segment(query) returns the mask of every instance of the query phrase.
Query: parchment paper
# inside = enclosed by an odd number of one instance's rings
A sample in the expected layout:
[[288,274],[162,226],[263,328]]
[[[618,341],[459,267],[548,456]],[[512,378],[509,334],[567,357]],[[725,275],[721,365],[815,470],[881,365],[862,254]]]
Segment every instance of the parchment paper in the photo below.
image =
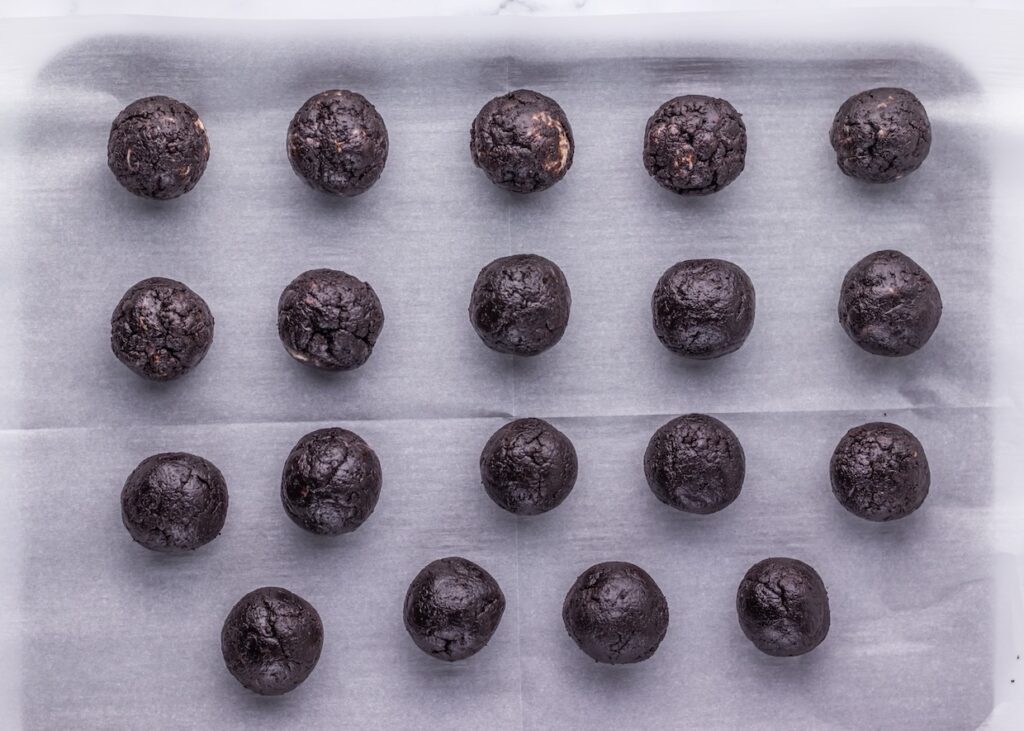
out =
[[[0,401],[7,483],[5,633],[7,695],[28,728],[633,728],[971,728],[994,713],[1013,624],[1001,621],[999,573],[999,519],[1020,514],[996,491],[997,445],[1015,434],[999,410],[1015,397],[997,386],[999,283],[1019,262],[998,258],[991,123],[976,111],[996,92],[1021,80],[1016,65],[988,77],[944,45],[966,18],[953,14],[899,43],[841,14],[819,38],[808,30],[788,46],[765,42],[765,27],[786,26],[786,16],[543,21],[287,24],[102,20],[10,24],[5,77],[23,81],[2,111],[10,125],[2,152],[17,184],[6,188],[4,266],[7,388]],[[222,467],[232,504],[222,537],[190,557],[167,559],[134,546],[120,524],[118,494],[126,476],[145,455],[168,450],[195,451]],[[331,541],[308,536],[286,519],[277,498],[281,464],[300,435],[330,423],[357,430],[380,454],[385,483],[377,512],[357,533]],[[676,261],[701,255],[731,259],[748,271],[759,295],[755,330],[740,352],[715,362],[688,365],[663,349],[650,330],[649,297],[659,273]],[[266,583],[287,586],[316,605],[327,627],[323,658],[308,682],[287,697],[266,700],[245,692],[222,667],[218,631],[229,608],[246,591]],[[387,323],[370,362],[353,374],[321,374],[293,363],[276,339],[278,293],[297,273],[318,266],[338,267],[372,282],[382,301]],[[335,87],[357,89],[374,102],[388,125],[392,150],[380,184],[356,200],[334,201],[310,191],[291,173],[284,151],[284,133],[293,111],[313,92]],[[650,182],[639,160],[644,122],[661,101],[683,92],[725,96],[744,114],[750,140],[746,172],[712,198],[681,200]],[[835,322],[839,283],[848,266],[872,250],[892,247],[907,252],[933,274],[946,304],[941,326],[927,349],[908,359],[881,359],[859,351]],[[643,565],[663,587],[672,610],[668,636],[653,660],[634,667],[599,667],[576,649],[561,627],[560,604],[575,576],[594,562],[617,559]],[[515,199],[490,185],[468,158],[468,125],[490,97],[523,85],[554,96],[566,110],[577,140],[575,163],[565,181],[543,194]],[[105,167],[109,121],[131,100],[154,92],[179,97],[196,107],[210,132],[212,160],[197,190],[169,204],[142,202],[121,190]],[[573,314],[562,344],[536,359],[514,361],[486,350],[470,328],[465,309],[477,270],[500,254],[538,252],[560,263],[573,290]],[[181,279],[206,298],[217,320],[215,343],[198,371],[173,384],[147,385],[109,353],[109,313],[128,285],[153,274]],[[402,628],[401,605],[408,582],[425,562],[454,553],[479,562],[502,584],[509,606],[491,645],[470,661],[447,666],[418,652]],[[932,463],[933,489],[922,511],[894,525],[872,525],[848,515],[829,494],[827,459],[846,428],[884,417],[917,433]],[[675,513],[654,500],[643,479],[642,454],[651,432],[675,414],[715,413],[736,431],[748,455],[742,498],[720,515],[698,518]],[[836,107],[850,94],[879,84],[910,87],[930,110],[935,142],[925,166],[905,182],[873,188],[845,178],[835,167],[826,134]],[[738,630],[733,602],[736,585],[750,564],[769,555],[794,555],[816,566],[829,588],[834,619],[828,641],[805,658],[775,659],[759,654]],[[580,451],[580,481],[563,507],[540,518],[517,520],[494,506],[479,486],[477,459],[487,437],[511,416],[549,417]],[[975,21],[985,33],[1010,34],[1006,15]]]

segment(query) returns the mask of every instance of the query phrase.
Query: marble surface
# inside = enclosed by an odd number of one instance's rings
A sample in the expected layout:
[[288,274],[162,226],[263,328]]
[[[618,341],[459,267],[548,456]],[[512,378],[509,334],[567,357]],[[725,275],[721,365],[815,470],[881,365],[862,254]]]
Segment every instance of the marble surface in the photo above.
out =
[[291,0],[286,3],[276,0],[178,0],[172,3],[144,3],[137,0],[5,0],[0,9],[0,17],[24,17],[121,14],[196,17],[245,18],[362,18],[507,14],[549,16],[594,15],[806,8],[811,9],[856,7],[873,8],[900,7],[943,8],[1021,8],[1021,0],[853,0],[429,0],[375,0]]

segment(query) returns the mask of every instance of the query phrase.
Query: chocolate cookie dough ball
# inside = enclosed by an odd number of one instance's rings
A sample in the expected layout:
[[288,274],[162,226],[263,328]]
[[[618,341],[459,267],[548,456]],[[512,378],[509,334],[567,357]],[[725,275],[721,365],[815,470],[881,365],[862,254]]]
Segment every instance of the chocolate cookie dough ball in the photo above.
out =
[[379,497],[382,480],[380,463],[375,453],[364,440],[353,432],[340,428],[327,428],[314,431],[302,437],[289,454],[284,467],[281,486],[281,498],[285,511],[295,523],[310,532],[321,535],[338,535],[354,531],[372,514]]
[[866,256],[850,269],[843,281],[838,307],[839,321],[849,337],[863,349],[874,354],[886,356],[904,356],[915,352],[926,344],[936,329],[942,313],[942,302],[938,289],[928,273],[910,258],[898,251],[884,250]]
[[830,613],[828,595],[822,579],[812,567],[796,559],[775,557],[762,560],[748,570],[738,588],[736,602],[739,624],[744,633],[758,649],[769,655],[783,657],[797,656],[810,652],[824,640],[830,627]]
[[688,95],[674,98],[664,103],[649,119],[646,126],[643,156],[644,166],[658,184],[679,195],[707,195],[723,189],[737,178],[744,168],[747,143],[746,130],[740,114],[730,103],[722,99],[699,95]]
[[927,496],[930,485],[930,471],[928,461],[921,443],[911,432],[895,424],[877,422],[862,425],[849,430],[836,447],[830,463],[830,473],[833,494],[844,507],[857,516],[873,521],[889,521],[905,517],[919,508]]
[[623,664],[640,662],[652,656],[665,636],[669,620],[668,604],[658,585],[643,569],[627,562],[607,562],[594,565],[578,577],[566,596],[563,606],[563,620],[568,634],[583,651],[598,663]]
[[721,421],[703,414],[690,414],[676,418],[659,428],[650,439],[644,458],[644,470],[649,487],[660,501],[681,511],[699,514],[709,514],[721,510],[730,504],[739,496],[745,476],[745,455],[737,436]]
[[918,169],[928,154],[931,141],[931,126],[925,109],[915,95],[905,89],[895,88],[878,88],[859,93],[846,100],[836,114],[830,132],[830,142],[836,153],[837,164],[844,174],[872,183],[885,183],[897,180]]
[[480,470],[484,488],[493,501],[506,510],[518,515],[534,515],[546,512],[561,504],[573,488],[577,477],[578,467],[576,450],[568,437],[546,421],[536,418],[525,418],[513,421],[497,430],[486,443],[480,458]]
[[474,162],[494,184],[515,193],[529,193],[547,189],[562,179],[572,165],[574,148],[572,130],[564,111],[553,99],[533,91],[521,89],[490,100],[479,112],[471,127],[470,148]]
[[190,453],[164,453],[151,456],[142,461],[129,476],[121,492],[122,520],[134,541],[151,550],[167,553],[182,553],[194,550],[208,543],[218,536],[224,525],[229,504],[227,487],[222,473],[209,461]]
[[384,324],[384,314],[379,300],[371,285],[341,271],[316,268],[299,275],[282,292],[278,306],[278,333],[287,352],[300,363],[326,370],[343,371],[358,368],[368,360]]
[[373,105],[360,94],[345,90],[329,90],[313,96],[300,107],[290,123],[287,138],[287,152],[293,171],[313,188],[322,192],[343,197],[353,197],[366,191],[379,179],[387,160],[389,140],[384,121]]
[[556,264],[539,255],[521,254],[496,259],[482,269],[473,287],[469,309],[470,319],[475,330],[486,345],[497,352],[525,356],[537,355],[555,345],[563,336],[569,319],[571,304],[571,293],[563,272]]
[[292,691],[309,676],[317,664],[322,650],[324,630],[320,617],[315,608],[304,599],[285,589],[276,587],[263,587],[246,594],[233,607],[225,620],[221,635],[222,654],[228,670],[245,688],[261,695],[280,695]]
[[715,259],[700,259],[680,262],[669,268],[659,280],[652,296],[653,325],[656,335],[665,347],[682,356],[695,359],[713,359],[735,351],[741,347],[752,329],[755,312],[755,294],[752,282],[743,270],[731,262]]
[[119,113],[112,124],[108,140],[108,166],[120,184],[135,195],[152,199],[172,199],[190,191],[198,182],[204,173],[209,157],[210,148],[206,130],[196,111],[186,104],[166,96],[151,96],[134,101]]
[[418,647],[432,657],[450,662],[468,658],[483,649],[492,637],[499,624],[505,608],[505,598],[498,584],[490,574],[475,563],[459,557],[448,557],[433,561],[421,570],[410,584],[404,603],[404,624],[410,636]]
[[116,357],[136,374],[153,381],[170,381],[190,371],[202,361],[212,344],[214,332],[214,319],[205,301],[183,283],[162,277],[154,277],[140,281],[128,290],[115,308],[111,320],[111,347]]

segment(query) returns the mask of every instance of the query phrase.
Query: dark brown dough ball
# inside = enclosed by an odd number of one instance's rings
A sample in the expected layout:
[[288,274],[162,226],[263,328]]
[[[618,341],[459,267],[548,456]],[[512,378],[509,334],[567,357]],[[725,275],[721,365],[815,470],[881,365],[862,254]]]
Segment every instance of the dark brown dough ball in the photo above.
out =
[[194,550],[208,543],[218,536],[224,525],[229,504],[227,487],[222,473],[210,462],[196,455],[185,453],[164,453],[151,456],[142,461],[129,476],[121,492],[122,520],[134,541],[151,550],[168,553],[182,553]]
[[338,535],[354,531],[372,514],[379,497],[382,480],[381,466],[375,453],[364,440],[353,432],[340,428],[327,428],[314,431],[302,437],[289,454],[284,467],[281,486],[281,498],[285,511],[296,524],[313,533],[323,535]]
[[722,99],[699,95],[688,95],[674,98],[664,103],[649,119],[646,126],[643,159],[646,169],[658,184],[679,195],[706,195],[723,189],[737,178],[744,168],[747,139],[742,116],[730,103]]
[[545,190],[561,180],[572,165],[574,149],[572,130],[564,111],[553,99],[533,91],[521,89],[493,99],[484,105],[472,124],[470,146],[474,163],[485,172],[493,183],[507,190],[518,193],[527,193]]
[[509,512],[520,515],[534,515],[546,512],[561,504],[573,488],[577,477],[578,467],[576,451],[568,437],[546,421],[538,418],[525,418],[513,421],[497,430],[486,443],[480,458],[480,471],[485,490],[494,502]]
[[221,635],[222,654],[228,670],[245,688],[261,695],[281,695],[294,689],[306,679],[316,666],[321,654],[324,631],[320,617],[315,608],[304,599],[285,589],[276,587],[262,587],[243,596],[231,610],[224,623]]
[[741,347],[752,329],[755,313],[755,293],[752,282],[743,270],[731,262],[715,259],[700,259],[679,262],[668,269],[659,280],[652,296],[653,329],[663,345],[677,354],[694,359],[713,359],[733,352]]
[[165,96],[151,96],[134,101],[119,113],[112,124],[108,140],[108,166],[120,184],[135,195],[152,199],[172,199],[190,191],[198,182],[204,173],[209,157],[210,148],[206,130],[196,111],[187,104]]
[[870,353],[886,356],[904,356],[915,352],[926,344],[936,329],[942,313],[942,302],[938,289],[928,273],[910,258],[898,251],[884,250],[866,256],[850,269],[843,281],[838,307],[838,314],[841,325],[853,341]]
[[862,92],[847,99],[836,113],[830,132],[830,141],[836,153],[837,164],[844,174],[872,183],[885,183],[895,181],[918,169],[928,155],[931,141],[931,126],[925,109],[915,95],[905,89],[895,88],[878,88]]
[[115,308],[111,320],[111,346],[116,357],[138,375],[153,381],[169,381],[189,372],[203,360],[212,343],[214,332],[214,319],[205,300],[181,282],[161,277],[154,277],[140,281],[128,290]]
[[647,659],[654,654],[666,634],[669,620],[668,604],[664,595],[656,583],[643,569],[627,562],[603,562],[591,567],[578,577],[566,596],[563,605],[563,620],[568,634],[584,652],[597,662],[616,664],[636,663]]
[[528,356],[536,355],[552,347],[562,338],[569,320],[571,305],[571,293],[564,274],[557,265],[542,256],[531,254],[519,254],[496,259],[482,269],[473,287],[469,309],[472,325],[483,342],[493,350],[501,353]]
[[927,496],[930,485],[930,471],[928,461],[922,445],[911,432],[895,424],[877,422],[862,425],[849,430],[836,447],[830,463],[830,472],[833,494],[844,507],[854,514],[871,521],[888,521],[905,517],[919,508]]
[[338,196],[351,197],[364,193],[379,179],[387,160],[389,141],[384,121],[373,105],[360,94],[345,90],[328,90],[315,95],[305,102],[295,114],[289,126],[287,138],[287,152],[293,171],[315,190]]
[[433,561],[421,570],[410,584],[404,603],[404,624],[410,636],[418,647],[432,657],[450,662],[468,658],[484,648],[498,627],[505,608],[505,598],[496,580],[486,571],[475,563],[459,557],[448,557]]
[[648,484],[657,498],[664,503],[681,511],[699,514],[709,514],[721,510],[730,504],[739,496],[745,476],[745,455],[737,436],[721,421],[703,414],[690,414],[676,418],[659,428],[650,439],[644,458],[644,470]]
[[748,570],[738,588],[736,602],[739,624],[744,633],[758,649],[769,655],[784,657],[801,655],[810,652],[824,640],[830,628],[830,612],[828,595],[822,579],[812,567],[796,559],[775,557],[762,560]]
[[282,292],[278,306],[278,330],[280,338],[289,354],[299,362],[325,370],[351,370],[363,365],[369,358],[384,324],[384,314],[379,300],[371,285],[341,271],[316,268],[299,275]]

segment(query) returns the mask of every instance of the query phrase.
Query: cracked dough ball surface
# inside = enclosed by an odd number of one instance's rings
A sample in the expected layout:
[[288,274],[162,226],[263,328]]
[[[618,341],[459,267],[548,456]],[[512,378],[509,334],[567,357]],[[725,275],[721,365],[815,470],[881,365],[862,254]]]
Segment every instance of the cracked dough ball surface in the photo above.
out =
[[326,370],[352,370],[362,365],[369,359],[384,323],[384,314],[379,300],[371,285],[344,272],[330,269],[316,269],[300,274],[282,292],[278,306],[278,333],[287,352],[300,363]]
[[421,570],[409,585],[404,604],[404,624],[411,638],[422,651],[435,658],[446,661],[456,661],[470,657],[484,648],[498,627],[505,608],[505,598],[496,580],[486,571],[475,563],[461,557],[448,557],[433,561]]
[[666,635],[669,619],[668,605],[665,596],[650,575],[636,565],[624,562],[606,562],[594,565],[579,576],[566,595],[563,605],[563,620],[567,632],[581,650],[597,662],[612,664],[626,664],[640,662],[652,656]]
[[577,477],[578,465],[575,448],[567,436],[546,421],[536,418],[525,418],[513,421],[497,430],[486,443],[480,458],[481,477],[485,490],[492,500],[507,511],[520,515],[535,515],[549,511],[563,502],[573,488]]
[[302,437],[289,454],[283,470],[281,486],[281,500],[286,513],[298,525],[310,532],[321,535],[338,535],[354,531],[366,521],[374,510],[379,497],[382,481],[381,467],[376,454],[364,440],[353,432],[340,428],[327,428],[314,431]]
[[134,541],[151,550],[167,553],[182,553],[194,550],[216,538],[224,527],[229,503],[227,487],[223,475],[214,464],[198,456],[187,453],[163,453],[148,457],[139,464],[126,480],[121,493],[122,520]]
[[837,164],[844,174],[872,183],[885,183],[897,180],[918,169],[929,153],[931,142],[931,125],[924,107],[914,94],[902,88],[876,88],[853,95],[842,104],[835,116],[830,132],[830,142],[836,153]]
[[552,347],[562,338],[568,323],[571,306],[571,295],[567,281],[561,269],[553,262],[541,256],[532,254],[520,254],[496,259],[482,269],[475,282],[470,299],[469,313],[472,325],[483,342],[493,350],[501,353],[525,356],[536,355]]
[[919,508],[927,497],[930,486],[930,470],[927,458],[920,441],[909,431],[895,424],[880,422],[873,422],[850,429],[837,445],[830,462],[830,475],[833,494],[843,507],[857,516],[876,522],[895,520],[908,516]]
[[553,99],[533,91],[522,89],[491,99],[479,112],[471,127],[470,148],[474,162],[494,184],[515,193],[529,193],[547,189],[563,178],[573,163],[574,145],[572,131],[564,111]]
[[111,347],[116,357],[135,373],[149,380],[168,381],[179,377],[195,368],[207,354],[214,336],[214,319],[205,301],[183,283],[162,277],[153,277],[138,282],[127,291],[117,305],[111,317]]
[[747,144],[746,130],[740,113],[726,100],[700,95],[688,95],[674,98],[664,103],[647,121],[642,161],[649,174],[661,186],[679,195],[707,195],[721,190],[734,181],[744,169]]
[[316,666],[321,654],[324,632],[320,616],[311,604],[294,593],[280,587],[262,587],[243,596],[230,611],[223,625],[221,636],[222,655],[228,670],[246,689],[261,695],[281,695],[294,689],[308,677]]
[[817,647],[827,636],[830,625],[830,612],[828,595],[823,581],[816,571],[804,562],[790,558],[774,557],[761,560],[747,571],[738,588],[736,602],[739,623],[743,632],[759,650],[769,655],[785,657],[805,654]]
[[290,123],[287,135],[287,153],[293,171],[316,191],[343,197],[353,197],[365,192],[381,177],[388,156],[389,138],[383,119],[374,106],[361,94],[345,90],[328,90],[313,96],[300,107]]
[[644,458],[644,470],[649,487],[660,501],[681,511],[699,514],[709,514],[724,509],[739,496],[745,476],[745,456],[738,438],[722,421],[703,414],[690,414],[676,418],[659,428],[650,439]]
[[205,128],[196,111],[187,104],[166,96],[151,96],[134,101],[119,113],[113,122],[109,134],[107,155],[108,167],[122,186],[137,196],[162,200],[175,198],[188,192],[198,183],[206,168],[210,151],[209,141]]

